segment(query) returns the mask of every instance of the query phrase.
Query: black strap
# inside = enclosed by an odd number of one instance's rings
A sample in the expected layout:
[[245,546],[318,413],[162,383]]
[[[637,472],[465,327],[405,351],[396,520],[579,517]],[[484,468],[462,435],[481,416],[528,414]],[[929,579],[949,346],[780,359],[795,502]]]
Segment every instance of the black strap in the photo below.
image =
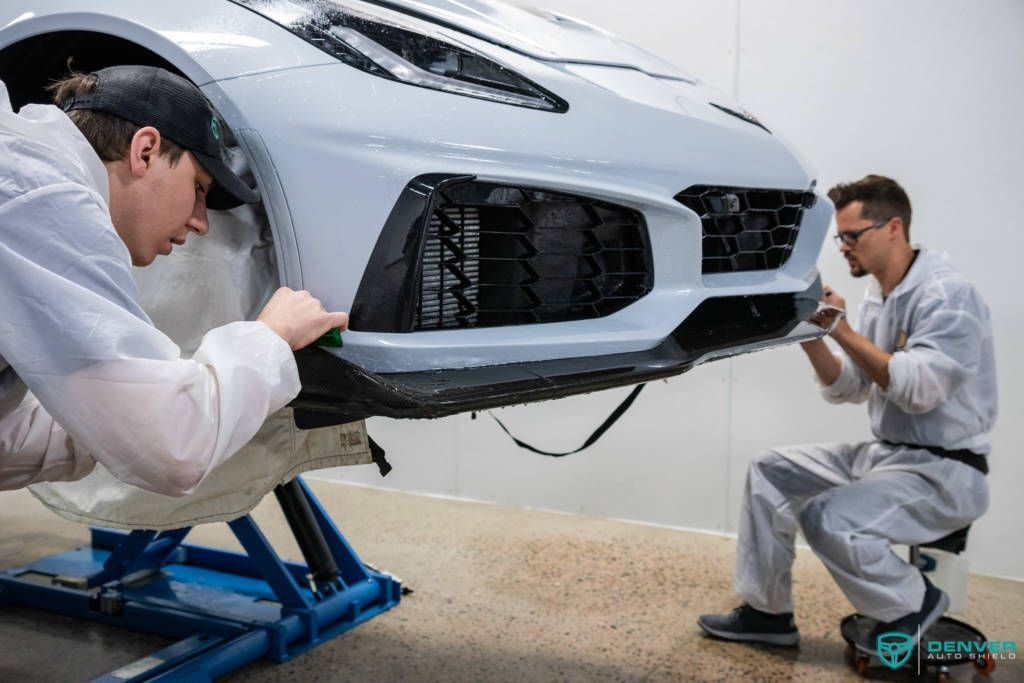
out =
[[889,445],[920,449],[926,450],[939,457],[955,460],[963,463],[979,471],[984,475],[988,474],[989,470],[986,456],[974,452],[967,449],[950,450],[939,447],[900,443],[896,443],[883,440],[882,442]]
[[369,449],[370,449],[372,461],[377,465],[381,476],[384,477],[393,469],[386,459],[385,454],[385,450],[368,435],[367,436]]
[[580,452],[592,445],[627,411],[646,384],[639,384],[631,392],[597,429],[593,432],[581,446],[575,450],[564,452],[551,452],[542,450],[524,442],[512,435],[506,426],[491,412],[490,415],[504,432],[520,447],[538,454],[554,457],[562,457]]

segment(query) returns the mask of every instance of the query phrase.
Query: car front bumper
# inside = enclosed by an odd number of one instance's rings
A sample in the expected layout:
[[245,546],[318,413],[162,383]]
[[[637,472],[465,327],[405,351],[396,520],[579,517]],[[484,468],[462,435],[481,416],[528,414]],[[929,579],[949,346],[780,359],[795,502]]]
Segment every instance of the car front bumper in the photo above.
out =
[[293,404],[297,423],[302,429],[341,423],[376,415],[399,418],[435,418],[458,413],[557,398],[676,376],[708,361],[822,337],[827,331],[809,320],[819,310],[820,278],[804,291],[793,294],[772,294],[711,298],[706,300],[663,341],[649,350],[580,358],[572,358],[459,369],[388,373],[372,373],[318,348],[307,348],[295,354],[303,387]]

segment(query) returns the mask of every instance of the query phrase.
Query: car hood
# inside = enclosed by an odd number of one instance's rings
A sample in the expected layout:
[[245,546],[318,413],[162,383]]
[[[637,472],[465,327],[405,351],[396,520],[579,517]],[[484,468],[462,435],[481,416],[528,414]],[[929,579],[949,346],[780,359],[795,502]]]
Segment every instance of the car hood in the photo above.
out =
[[654,76],[696,82],[693,78],[667,62],[630,44],[602,29],[556,12],[491,0],[368,0],[369,2],[444,25],[541,60],[627,67],[636,69]]

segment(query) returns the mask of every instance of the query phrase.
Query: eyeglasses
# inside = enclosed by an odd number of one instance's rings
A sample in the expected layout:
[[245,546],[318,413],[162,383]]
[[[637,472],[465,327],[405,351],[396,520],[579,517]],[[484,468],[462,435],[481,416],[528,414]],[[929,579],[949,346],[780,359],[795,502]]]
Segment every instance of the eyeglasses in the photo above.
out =
[[844,243],[848,246],[855,246],[862,235],[871,230],[881,228],[890,222],[893,218],[889,218],[882,221],[878,222],[859,230],[843,232],[832,236],[837,245]]

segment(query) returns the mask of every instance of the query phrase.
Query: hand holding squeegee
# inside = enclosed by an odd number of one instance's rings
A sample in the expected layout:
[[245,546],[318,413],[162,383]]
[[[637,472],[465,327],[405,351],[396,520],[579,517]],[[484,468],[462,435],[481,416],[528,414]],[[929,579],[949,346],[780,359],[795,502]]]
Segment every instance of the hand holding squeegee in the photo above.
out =
[[293,351],[315,343],[322,346],[342,347],[340,333],[348,328],[348,314],[344,312],[327,312],[320,301],[314,297],[307,291],[295,291],[285,287],[278,289],[264,307],[257,319],[266,324],[283,339],[287,342]]

